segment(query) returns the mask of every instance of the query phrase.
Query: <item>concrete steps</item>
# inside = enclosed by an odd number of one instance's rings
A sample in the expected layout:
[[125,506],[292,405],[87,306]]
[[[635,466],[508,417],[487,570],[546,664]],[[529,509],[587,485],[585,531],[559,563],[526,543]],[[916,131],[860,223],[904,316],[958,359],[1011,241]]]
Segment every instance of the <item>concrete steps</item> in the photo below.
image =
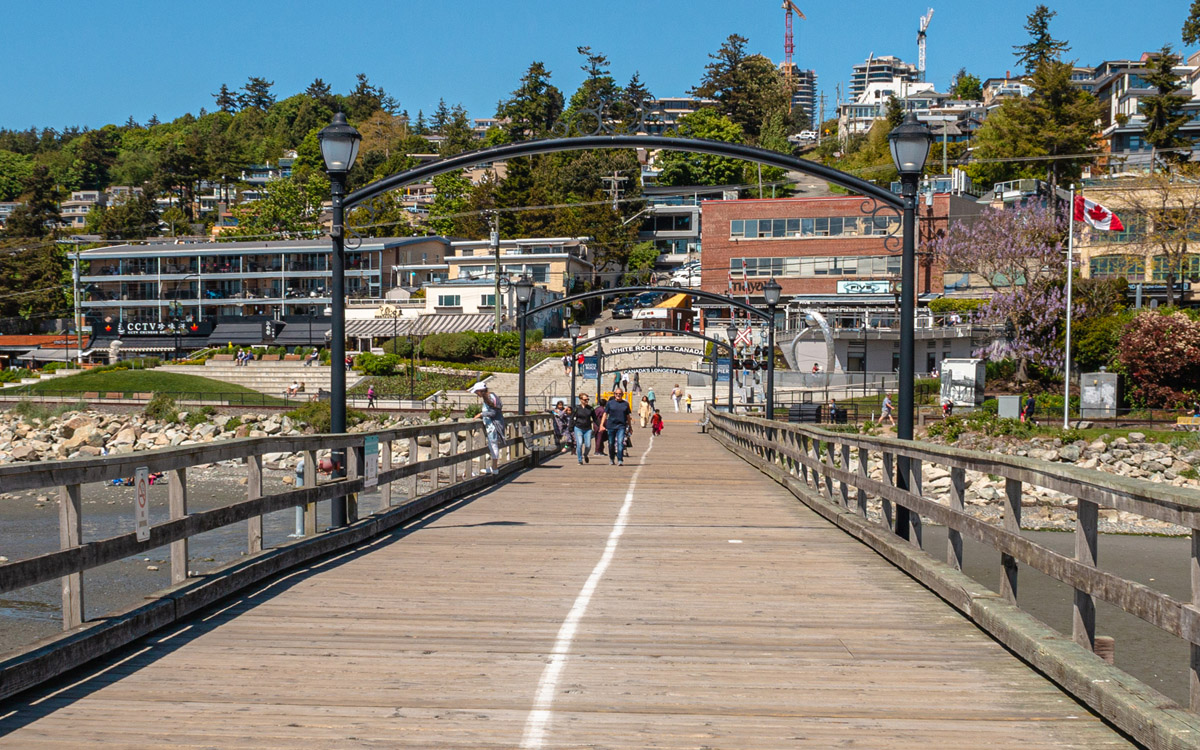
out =
[[[203,367],[197,366],[165,365],[157,369],[162,371],[200,376],[247,387],[265,394],[279,395],[285,392],[293,382],[303,383],[305,393],[315,393],[320,389],[330,390],[331,384],[331,367],[317,364],[306,366],[300,361],[253,361],[242,367],[230,361],[216,361],[209,359]],[[359,373],[351,371],[346,374],[347,389],[362,379]]]

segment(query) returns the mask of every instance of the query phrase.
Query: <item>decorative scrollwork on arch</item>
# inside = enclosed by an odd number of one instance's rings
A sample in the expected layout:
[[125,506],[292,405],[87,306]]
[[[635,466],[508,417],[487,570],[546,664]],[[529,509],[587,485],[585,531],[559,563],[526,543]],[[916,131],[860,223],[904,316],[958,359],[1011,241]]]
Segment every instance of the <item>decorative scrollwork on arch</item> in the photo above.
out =
[[393,222],[387,222],[388,209],[395,205],[396,199],[394,194],[386,193],[359,203],[348,211],[345,218],[345,248],[350,251],[360,248],[364,240],[370,237],[387,236],[393,233],[385,231],[381,234],[374,230],[392,226]]
[[[860,205],[860,212],[867,215],[873,223],[882,212],[889,212],[902,219],[901,211],[893,206],[881,203],[874,199],[865,197]],[[902,248],[902,235],[898,235],[897,231],[902,232],[903,225],[902,221],[895,223],[895,229],[884,236],[884,249],[891,253],[899,252]]]
[[678,122],[668,111],[661,107],[639,108],[628,116],[611,112],[602,105],[597,108],[580,108],[565,114],[550,130],[550,136],[556,138],[565,138],[612,135],[637,135],[641,134],[664,135],[679,135]]

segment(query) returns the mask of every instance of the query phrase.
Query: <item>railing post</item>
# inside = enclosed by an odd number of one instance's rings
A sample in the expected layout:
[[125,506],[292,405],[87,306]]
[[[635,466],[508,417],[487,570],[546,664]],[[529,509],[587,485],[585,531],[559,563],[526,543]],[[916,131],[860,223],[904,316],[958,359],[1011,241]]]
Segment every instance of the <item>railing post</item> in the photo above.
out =
[[[882,454],[883,465],[882,470],[882,478],[884,483],[895,487],[895,482],[894,461],[893,454],[886,452]],[[894,530],[893,510],[893,506],[890,500],[886,498],[881,498],[881,512],[885,525]]]
[[[187,467],[170,471],[168,478],[169,504],[169,516],[172,521],[181,519],[187,516]],[[185,538],[171,543],[170,547],[171,569],[171,580],[173,585],[184,582],[188,577],[189,551],[189,540]]]
[[[408,439],[408,456],[405,463],[410,466],[419,462],[419,451],[420,449],[418,436],[414,433]],[[419,475],[415,472],[408,477],[408,486],[407,501],[411,502],[417,498],[419,493]]]
[[[379,444],[380,456],[380,473],[386,473],[392,469],[392,440],[381,440]],[[392,505],[392,483],[389,481],[379,485],[378,489],[380,496],[381,510],[385,510]]]
[[[860,445],[857,449],[857,474],[861,481],[869,478],[869,451]],[[860,517],[867,518],[867,494],[864,488],[859,487],[856,492],[857,511]]]
[[[1077,498],[1075,538],[1075,552],[1076,560],[1091,567],[1096,567],[1098,558],[1098,507],[1096,503]],[[1092,595],[1079,589],[1075,589],[1073,599],[1072,638],[1075,642],[1090,651],[1095,651],[1095,627],[1096,611]],[[1192,645],[1193,661],[1196,650]]]
[[458,428],[456,424],[454,431],[451,432],[450,453],[455,459],[450,466],[450,481],[451,485],[458,483],[459,479],[459,462],[457,457],[460,452],[460,441]]
[[[362,444],[347,446],[345,450],[346,462],[346,469],[345,476],[347,481],[361,477],[363,472],[364,454]],[[347,493],[345,498],[346,506],[346,524],[354,524],[359,519],[358,493]]]
[[[909,491],[920,498],[923,494],[922,485],[922,465],[920,460],[909,458]],[[911,507],[908,514],[912,541],[917,547],[923,549],[923,530],[921,516]]]
[[[305,465],[303,479],[305,488],[314,488],[317,484],[317,454],[315,450],[308,450],[303,452],[304,464]],[[306,503],[304,510],[304,528],[306,536],[315,536],[317,532],[317,502]]]
[[[1019,534],[1021,527],[1021,507],[1022,481],[1006,477],[1005,484],[1005,503],[1003,525],[1006,530]],[[1001,558],[1001,564],[1000,593],[1012,603],[1017,605],[1017,594],[1018,568],[1015,558],[1003,552]]]
[[[82,539],[81,484],[61,486],[60,491],[59,515],[60,549],[65,550],[80,546]],[[82,624],[84,612],[82,571],[62,576],[61,581],[63,631],[70,630]]]
[[[810,445],[809,447],[810,438],[806,435],[800,435],[800,442],[799,451],[806,459],[810,453]],[[800,463],[800,470],[803,481],[806,486],[810,486],[809,476],[809,466],[805,463]]]
[[[958,467],[952,467],[950,474],[951,483],[950,504],[951,510],[957,513],[965,513],[965,470]],[[961,532],[951,527],[947,531],[947,563],[955,569],[961,571],[963,562],[963,542]]]
[[[849,471],[851,447],[847,442],[841,445],[841,467],[843,471]],[[841,483],[841,494],[843,507],[849,508],[849,484],[845,479]]]
[[[246,456],[247,474],[247,500],[255,500],[262,497],[262,456],[258,454]],[[262,551],[263,545],[263,516],[255,515],[247,520],[247,544],[248,554],[254,554]]]

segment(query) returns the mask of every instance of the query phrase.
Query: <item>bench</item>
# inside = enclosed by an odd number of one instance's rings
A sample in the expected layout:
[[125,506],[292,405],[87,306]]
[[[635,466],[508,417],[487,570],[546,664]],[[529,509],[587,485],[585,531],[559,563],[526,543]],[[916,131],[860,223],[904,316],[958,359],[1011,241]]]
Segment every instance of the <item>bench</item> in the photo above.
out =
[[1176,428],[1191,431],[1200,431],[1200,417],[1194,416],[1183,416],[1176,419]]
[[216,354],[211,357],[211,360],[216,361],[235,361],[235,355],[229,354]]

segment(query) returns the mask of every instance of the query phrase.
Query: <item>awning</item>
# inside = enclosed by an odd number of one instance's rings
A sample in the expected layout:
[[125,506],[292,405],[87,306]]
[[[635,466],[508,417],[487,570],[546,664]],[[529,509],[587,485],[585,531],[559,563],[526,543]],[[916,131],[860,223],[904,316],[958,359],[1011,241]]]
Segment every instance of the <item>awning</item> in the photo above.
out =
[[392,318],[351,319],[346,321],[346,335],[350,338],[391,338],[395,336],[405,336],[409,334],[418,318]]
[[[115,341],[120,344],[120,350],[126,352],[172,352],[176,350],[176,341],[174,336],[149,336],[143,336],[120,338],[97,338],[92,343],[92,348],[97,351],[107,351]],[[183,350],[194,350],[207,346],[206,340],[197,337],[181,336],[178,339],[178,349]]]
[[229,323],[218,323],[206,341],[207,346],[224,346],[231,343],[235,345],[263,345],[263,324],[259,322],[233,322]]
[[273,341],[273,345],[288,346],[326,346],[326,334],[331,328],[331,322],[315,321],[311,323],[293,321],[286,324]]
[[690,299],[691,295],[680,293],[673,296],[654,306],[660,308],[685,308],[690,307]]
[[416,321],[414,333],[421,336],[439,333],[454,333],[468,331],[493,331],[495,318],[494,314],[433,314],[418,317]]
[[[38,347],[13,356],[19,360],[31,360],[43,362],[69,362],[77,360],[80,353],[73,349],[53,348],[48,349]],[[91,349],[86,349],[81,353],[85,357],[91,353]]]

